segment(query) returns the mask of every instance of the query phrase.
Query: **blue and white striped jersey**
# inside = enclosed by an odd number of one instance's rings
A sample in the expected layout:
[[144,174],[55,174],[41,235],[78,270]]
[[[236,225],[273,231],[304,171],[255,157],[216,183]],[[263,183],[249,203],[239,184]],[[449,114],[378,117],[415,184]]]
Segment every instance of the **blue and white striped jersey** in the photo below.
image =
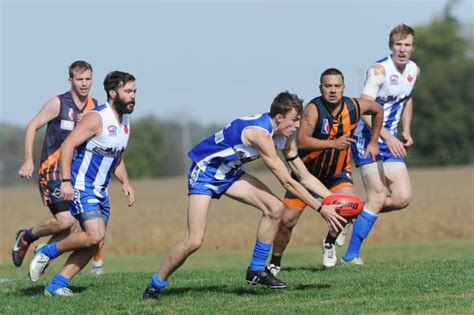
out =
[[[226,127],[195,146],[188,154],[191,160],[196,163],[200,170],[219,180],[231,178],[239,172],[243,164],[254,160],[260,157],[258,151],[253,147],[243,142],[243,133],[248,128],[258,128],[267,132],[272,136],[274,131],[271,120],[268,113],[258,115],[238,118],[229,123]],[[287,139],[283,136],[272,137],[277,150],[284,150]]]
[[102,130],[101,134],[94,136],[76,149],[75,156],[73,160],[71,169],[72,175],[71,181],[75,189],[83,191],[88,191],[99,197],[104,197],[108,196],[107,187],[113,172],[120,161],[122,152],[124,151],[127,145],[130,133],[129,115],[125,113],[122,117],[122,123],[118,122],[110,105],[106,103],[97,107],[90,112],[98,112],[102,119]]
[[[403,74],[398,71],[392,60],[391,55],[375,62],[385,67],[385,80],[378,93],[376,98],[376,102],[383,106],[384,114],[383,125],[392,135],[396,136],[397,132],[398,124],[401,118],[404,107],[411,94],[417,79],[417,66],[411,59],[407,64]],[[361,119],[355,132],[355,137],[362,137],[368,140],[371,136],[371,128],[366,125]],[[379,143],[385,143],[385,141],[379,136]]]

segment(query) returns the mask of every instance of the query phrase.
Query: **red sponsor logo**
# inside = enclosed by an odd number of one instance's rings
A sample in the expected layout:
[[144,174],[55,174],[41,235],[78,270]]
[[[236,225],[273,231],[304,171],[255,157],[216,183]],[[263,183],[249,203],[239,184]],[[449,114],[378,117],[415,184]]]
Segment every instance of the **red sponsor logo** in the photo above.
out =
[[125,134],[128,134],[129,130],[128,125],[126,125],[125,124],[124,129]]
[[413,80],[414,78],[410,73],[407,78],[407,80],[411,83]]
[[74,110],[71,108],[70,108],[68,113],[68,117],[72,122],[74,119]]

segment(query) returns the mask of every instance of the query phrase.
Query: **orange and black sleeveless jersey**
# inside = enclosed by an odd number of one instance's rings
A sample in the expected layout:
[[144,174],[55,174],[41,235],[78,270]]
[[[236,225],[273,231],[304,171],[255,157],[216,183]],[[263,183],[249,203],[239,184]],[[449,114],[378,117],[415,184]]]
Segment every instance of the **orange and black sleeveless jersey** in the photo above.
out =
[[[352,136],[360,118],[360,106],[356,99],[347,97],[343,97],[343,104],[337,115],[333,116],[324,103],[322,97],[316,97],[306,106],[315,106],[318,113],[318,117],[312,137],[324,140],[334,140],[346,134]],[[333,149],[315,150],[305,150],[301,149],[297,152],[307,168],[312,174],[318,178],[326,178],[346,170],[350,172],[351,168],[350,159],[351,155],[350,146],[346,149],[340,150]]]
[[60,148],[63,142],[73,129],[77,123],[79,114],[83,114],[94,108],[98,103],[98,101],[89,96],[86,105],[81,111],[75,104],[70,91],[58,96],[60,101],[60,110],[58,116],[48,123],[42,151],[41,160],[39,171],[40,178],[48,180],[56,180],[60,179],[59,172],[59,166]]

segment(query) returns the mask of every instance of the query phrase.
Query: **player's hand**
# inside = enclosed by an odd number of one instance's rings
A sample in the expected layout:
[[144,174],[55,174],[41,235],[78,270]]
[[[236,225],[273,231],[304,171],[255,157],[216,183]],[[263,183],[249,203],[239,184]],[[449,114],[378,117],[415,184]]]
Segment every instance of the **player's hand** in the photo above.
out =
[[74,196],[75,196],[74,190],[70,182],[62,182],[60,188],[60,195],[62,199],[69,201],[74,200]]
[[406,149],[404,145],[399,139],[392,135],[389,135],[391,136],[385,139],[388,147],[392,155],[396,157],[402,157],[406,156]]
[[413,138],[412,138],[410,133],[408,132],[403,132],[402,135],[405,141],[405,143],[403,145],[407,148],[413,145],[414,143]]
[[374,142],[369,142],[369,143],[364,154],[364,158],[366,158],[370,155],[372,163],[373,162],[375,162],[376,158],[376,157],[379,153],[379,149],[378,142],[376,141]]
[[32,160],[25,160],[22,164],[19,171],[19,175],[23,178],[29,180],[33,177],[32,176],[34,169],[34,164]]
[[344,135],[334,140],[333,139],[332,146],[333,148],[339,150],[345,149],[349,147],[351,144],[356,142],[357,141],[349,136],[351,135],[345,134]]
[[125,196],[128,197],[128,206],[130,207],[133,205],[135,197],[135,191],[129,183],[124,183],[122,186],[122,190]]
[[340,216],[336,211],[338,205],[323,205],[321,210],[320,212],[321,216],[325,219],[328,225],[330,230],[337,231],[338,231],[342,230],[347,221],[344,217]]

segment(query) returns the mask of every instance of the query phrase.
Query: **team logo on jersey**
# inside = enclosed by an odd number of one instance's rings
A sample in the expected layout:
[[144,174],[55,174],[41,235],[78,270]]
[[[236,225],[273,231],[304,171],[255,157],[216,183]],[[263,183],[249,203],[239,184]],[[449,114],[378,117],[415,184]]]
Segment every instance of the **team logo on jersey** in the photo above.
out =
[[109,137],[115,137],[116,135],[116,129],[117,129],[115,125],[111,125],[107,127],[109,133]]
[[321,133],[324,134],[329,134],[330,132],[330,127],[329,120],[327,119],[323,119],[322,124]]
[[124,129],[125,134],[128,134],[129,130],[128,125],[126,125],[125,124]]
[[396,75],[391,75],[390,78],[390,85],[398,85],[398,76]]
[[411,83],[413,80],[414,78],[410,73],[407,78],[407,80]]
[[71,107],[68,112],[68,118],[73,121],[74,119],[74,111]]

